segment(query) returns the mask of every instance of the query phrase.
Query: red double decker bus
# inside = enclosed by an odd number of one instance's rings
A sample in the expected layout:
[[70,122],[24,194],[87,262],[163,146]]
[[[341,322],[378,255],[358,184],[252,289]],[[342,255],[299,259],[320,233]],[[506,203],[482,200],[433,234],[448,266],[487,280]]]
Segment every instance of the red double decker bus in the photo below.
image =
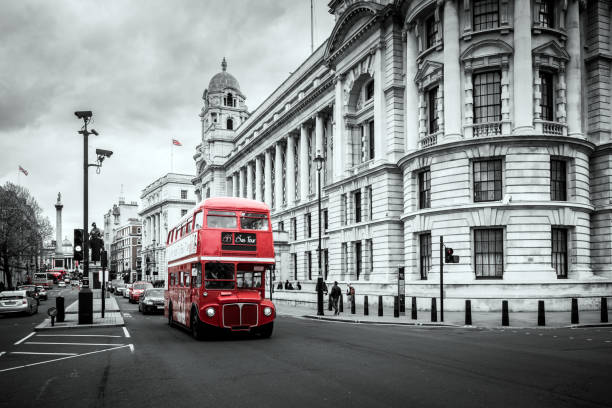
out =
[[168,262],[168,288],[165,299],[165,314],[170,325],[178,324],[191,330],[194,337],[198,339],[208,336],[218,330],[235,331],[247,331],[265,337],[271,337],[276,313],[273,301],[265,298],[266,288],[266,272],[271,274],[274,264],[274,249],[269,210],[264,203],[241,198],[208,198],[184,216],[176,226],[168,232],[166,255]]

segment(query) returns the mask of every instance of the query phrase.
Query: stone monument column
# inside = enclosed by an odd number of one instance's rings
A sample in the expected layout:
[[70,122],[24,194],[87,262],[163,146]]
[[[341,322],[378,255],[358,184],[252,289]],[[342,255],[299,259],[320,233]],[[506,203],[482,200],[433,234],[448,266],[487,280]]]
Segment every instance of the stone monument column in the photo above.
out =
[[63,259],[64,257],[62,250],[62,213],[63,205],[61,201],[61,193],[58,193],[57,200],[55,205],[56,211],[56,236],[55,259],[59,258]]

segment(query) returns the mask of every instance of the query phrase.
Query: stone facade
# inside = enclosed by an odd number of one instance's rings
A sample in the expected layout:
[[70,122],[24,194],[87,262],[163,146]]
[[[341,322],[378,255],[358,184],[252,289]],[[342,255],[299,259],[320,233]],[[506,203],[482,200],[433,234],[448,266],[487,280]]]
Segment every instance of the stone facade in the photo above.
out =
[[196,204],[193,184],[191,182],[194,176],[174,173],[167,173],[143,189],[141,196],[141,207],[139,213],[143,223],[142,242],[142,259],[143,279],[155,281],[166,279],[167,264],[165,256],[165,244],[169,229],[176,225],[182,216]]
[[[443,265],[449,308],[471,297],[478,308],[487,308],[503,299],[515,298],[528,305],[533,299],[609,295],[612,291],[612,226],[610,222],[612,185],[610,102],[610,1],[481,0],[369,1],[331,0],[329,6],[337,21],[329,38],[251,114],[241,102],[241,124],[217,136],[203,119],[211,111],[207,100],[203,110],[202,142],[196,153],[198,175],[194,179],[195,188],[216,195],[241,196],[265,201],[272,209],[273,223],[278,243],[283,257],[277,266],[277,279],[305,282],[304,288],[311,291],[318,273],[317,157],[322,157],[322,270],[327,280],[351,281],[360,294],[394,294],[398,267],[405,266],[408,296],[431,297],[439,294],[440,238],[460,257],[459,263]],[[221,95],[233,89],[216,89]]]
[[114,229],[113,239],[111,244],[110,257],[109,261],[111,266],[110,270],[115,272],[117,278],[126,278],[131,282],[141,279],[141,242],[142,224],[140,220],[135,218],[129,218],[125,224],[120,225]]

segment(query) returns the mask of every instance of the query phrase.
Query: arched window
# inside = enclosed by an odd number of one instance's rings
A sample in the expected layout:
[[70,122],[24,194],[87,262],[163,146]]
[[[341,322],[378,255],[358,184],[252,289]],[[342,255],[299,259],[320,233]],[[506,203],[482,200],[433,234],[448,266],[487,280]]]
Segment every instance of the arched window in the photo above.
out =
[[232,94],[230,93],[228,93],[224,99],[224,105],[226,106],[235,107],[234,98]]
[[230,117],[229,119],[228,117],[226,125],[227,130],[233,130],[233,121]]

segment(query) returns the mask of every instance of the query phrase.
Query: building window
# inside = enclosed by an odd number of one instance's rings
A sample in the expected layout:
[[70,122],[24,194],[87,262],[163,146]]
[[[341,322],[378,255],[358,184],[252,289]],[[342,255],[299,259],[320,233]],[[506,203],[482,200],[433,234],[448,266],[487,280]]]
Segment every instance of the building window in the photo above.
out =
[[540,71],[541,93],[541,99],[540,103],[541,111],[541,116],[542,120],[549,121],[554,121],[554,96],[553,77],[552,73]]
[[473,0],[473,26],[474,31],[477,31],[495,28],[499,27],[499,0]]
[[368,82],[365,87],[365,100],[367,101],[371,100],[374,96],[374,81],[372,80]]
[[562,160],[555,159],[551,159],[550,164],[550,181],[551,201],[567,201],[567,192],[566,169],[566,162]]
[[366,194],[366,203],[367,207],[364,212],[367,219],[371,221],[373,216],[373,209],[372,211],[373,203],[373,199],[372,186],[368,186],[365,188]]
[[431,267],[432,257],[432,252],[431,233],[419,234],[419,241],[420,255],[419,253],[420,261],[420,271],[421,279],[425,280]]
[[540,26],[548,28],[554,28],[555,21],[554,20],[554,0],[540,0],[538,8],[538,21]]
[[184,209],[182,209],[181,212],[181,217],[185,215],[186,215],[188,210]]
[[324,264],[323,262],[324,268],[324,279],[326,280],[328,279],[329,269],[329,256],[328,249],[323,249],[323,258]]
[[347,195],[342,193],[341,198],[341,206],[340,210],[341,214],[340,213],[341,219],[341,225],[347,225],[347,212],[348,214],[347,207]]
[[280,231],[284,231],[284,223],[283,221],[279,221],[278,226],[278,230]]
[[297,240],[297,220],[295,217],[291,219],[291,228],[292,236],[293,240]]
[[233,120],[230,118],[228,118],[226,124],[227,130],[233,130]]
[[494,160],[474,161],[473,166],[474,192],[474,201],[476,202],[497,201],[502,199],[502,159],[492,159]]
[[475,123],[487,123],[501,121],[501,75],[500,71],[492,71],[483,73],[475,74],[473,78],[473,114]]
[[295,252],[293,255],[292,253],[293,262],[294,280],[297,280],[298,278],[298,266],[297,268],[298,263],[297,259],[297,255]]
[[431,173],[429,169],[422,171],[418,174],[419,201],[419,209],[431,208]]
[[354,212],[355,217],[354,222],[357,223],[361,222],[361,190],[357,190],[353,192]]
[[373,271],[373,240],[369,238],[366,242],[367,263],[366,265],[367,271],[367,272],[372,273]]
[[308,238],[312,237],[311,236],[311,215],[310,213],[306,213],[305,216],[304,221],[305,221],[304,225],[305,231],[305,236]]
[[425,33],[426,47],[427,49],[432,47],[436,44],[438,29],[435,19],[435,15],[433,15],[426,19],[425,24]]
[[439,131],[437,104],[438,106],[438,85],[428,90],[427,93],[427,107],[428,128],[429,134],[433,134]]
[[551,264],[555,270],[558,278],[567,278],[568,267],[568,263],[567,261],[568,257],[567,230],[563,228],[552,228],[552,241]]
[[323,215],[323,227],[324,231],[328,231],[327,230],[329,226],[328,221],[328,211],[329,210],[325,209],[322,211]]
[[359,241],[354,243],[355,268],[356,280],[359,280],[362,270],[362,243]]
[[187,199],[187,190],[181,190],[181,199]]
[[311,251],[307,251],[306,254],[306,269],[308,273],[308,280],[312,280],[312,253]]
[[374,137],[375,135],[374,122],[373,120],[368,123],[369,128],[368,149],[369,155],[368,159],[373,159],[375,156],[375,150]]
[[347,243],[342,243],[341,246],[341,271],[343,276],[347,273],[348,269],[347,263],[348,251]]
[[503,278],[503,228],[495,228],[493,229],[474,229],[475,255],[475,268],[476,278],[480,278],[484,279],[491,278]]

